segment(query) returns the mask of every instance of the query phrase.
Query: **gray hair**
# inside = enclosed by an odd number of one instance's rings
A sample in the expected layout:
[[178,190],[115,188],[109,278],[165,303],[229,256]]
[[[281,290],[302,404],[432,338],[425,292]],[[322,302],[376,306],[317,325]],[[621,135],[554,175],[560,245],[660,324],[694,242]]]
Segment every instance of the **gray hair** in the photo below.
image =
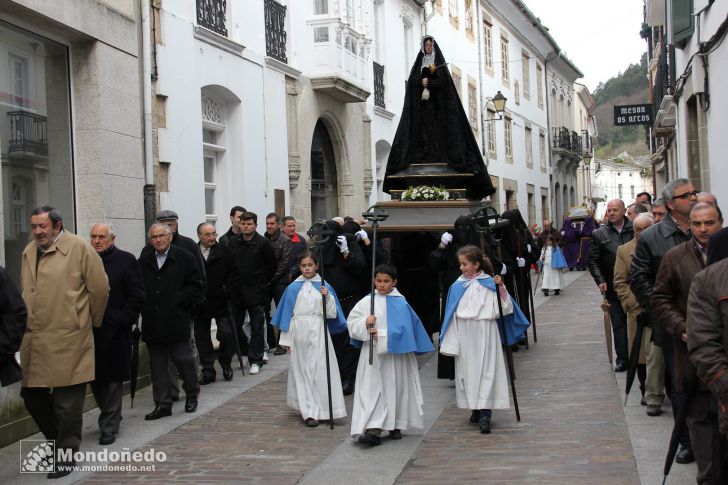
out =
[[653,209],[656,207],[665,206],[665,203],[662,197],[659,197],[654,200],[652,205]]
[[89,233],[93,232],[93,228],[97,225],[101,225],[109,227],[108,228],[109,236],[112,237],[116,235],[114,228],[113,223],[109,222],[96,222],[91,224],[89,231]]
[[164,231],[165,235],[169,235],[173,234],[170,228],[167,224],[159,223],[155,223],[150,226],[147,235],[149,239],[151,236],[151,232],[155,229],[162,228]]
[[637,215],[633,221],[633,225],[640,225],[643,223],[647,223],[647,227],[648,227],[654,224],[654,217],[651,213],[647,212],[645,212]]
[[676,188],[686,185],[691,183],[689,179],[685,178],[678,178],[667,183],[663,189],[662,194],[662,198],[666,207],[668,202],[671,202],[674,198],[674,192]]
[[31,213],[31,216],[41,215],[47,213],[50,221],[54,227],[61,222],[62,226],[62,216],[60,212],[55,208],[49,205],[42,205],[42,206],[35,207]]

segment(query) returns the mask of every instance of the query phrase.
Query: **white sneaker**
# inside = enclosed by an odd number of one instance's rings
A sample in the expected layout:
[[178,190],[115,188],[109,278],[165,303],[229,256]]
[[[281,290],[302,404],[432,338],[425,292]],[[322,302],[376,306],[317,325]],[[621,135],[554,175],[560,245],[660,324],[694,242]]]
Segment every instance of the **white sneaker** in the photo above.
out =
[[263,362],[268,362],[268,352],[264,352],[262,359]]
[[250,366],[249,373],[251,375],[256,375],[258,374],[260,370],[260,366],[257,364],[253,364]]

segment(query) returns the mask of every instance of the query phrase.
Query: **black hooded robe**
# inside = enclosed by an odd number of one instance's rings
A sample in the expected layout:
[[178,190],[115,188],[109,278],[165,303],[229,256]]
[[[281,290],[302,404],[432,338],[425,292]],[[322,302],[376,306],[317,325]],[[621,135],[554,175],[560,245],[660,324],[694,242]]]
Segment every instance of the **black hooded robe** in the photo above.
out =
[[[383,188],[385,192],[397,188],[391,179],[386,178],[407,168],[413,163],[447,163],[451,168],[460,173],[471,173],[475,175],[467,188],[469,198],[479,200],[495,192],[473,133],[445,60],[437,44],[431,36],[425,36],[409,76],[401,116],[389,156]],[[433,73],[428,67],[422,68],[422,59],[424,55],[424,42],[428,39],[432,39],[435,56],[435,68]],[[422,100],[422,77],[429,77],[430,100]]]

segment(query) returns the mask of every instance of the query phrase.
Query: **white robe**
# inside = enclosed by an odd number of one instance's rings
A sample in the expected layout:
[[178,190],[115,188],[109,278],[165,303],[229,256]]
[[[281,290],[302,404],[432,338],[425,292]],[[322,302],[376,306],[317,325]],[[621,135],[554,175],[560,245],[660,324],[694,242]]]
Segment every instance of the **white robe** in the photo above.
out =
[[[387,297],[377,294],[375,298],[375,312],[378,335],[375,345],[373,364],[369,366],[369,335],[366,328],[366,318],[370,313],[370,295],[364,298],[351,310],[347,323],[350,336],[363,342],[357,370],[351,429],[351,436],[363,434],[367,429],[402,430],[413,428],[423,429],[423,401],[418,366],[414,353],[395,354],[387,352],[386,334],[387,330]],[[390,295],[401,295],[395,288]]]
[[[497,319],[499,315],[496,293],[480,285],[474,279],[460,300],[452,321],[446,331],[440,347],[440,353],[455,356],[455,370],[456,398],[458,409],[506,409],[510,407],[507,371],[498,328]],[[513,313],[513,304],[505,291],[506,295],[502,302],[504,316]]]
[[[305,280],[297,297],[288,331],[280,333],[279,345],[291,347],[287,389],[287,404],[294,409],[300,411],[303,419],[312,418],[319,420],[328,420],[329,416],[323,322],[322,299],[320,291],[310,283],[311,280],[321,282],[318,275],[310,280]],[[333,415],[335,419],[347,416],[337,361],[331,339],[326,332],[329,351],[332,403]],[[329,294],[326,300],[326,310],[327,318],[335,317],[337,310],[333,297]]]
[[542,268],[542,281],[541,290],[551,290],[562,289],[564,286],[564,278],[561,269],[553,269],[551,265],[553,250],[552,246],[545,246],[542,252],[543,265]]

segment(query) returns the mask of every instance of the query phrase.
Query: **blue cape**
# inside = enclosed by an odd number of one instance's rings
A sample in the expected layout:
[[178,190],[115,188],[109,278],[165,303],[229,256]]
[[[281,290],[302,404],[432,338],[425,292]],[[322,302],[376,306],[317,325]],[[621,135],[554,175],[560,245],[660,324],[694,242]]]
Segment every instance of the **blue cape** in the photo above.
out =
[[552,269],[560,269],[568,267],[568,265],[566,261],[562,250],[558,245],[554,245],[552,252],[551,261],[551,265]]
[[[295,280],[287,287],[271,320],[271,324],[280,328],[281,331],[288,331],[298,295],[305,281],[299,280]],[[344,317],[344,313],[334,290],[327,282],[325,285],[336,303],[337,313],[336,318],[327,318],[327,323],[330,335],[333,335],[347,331],[346,321]],[[321,285],[321,281],[311,281],[315,288],[320,291]]]
[[[506,336],[500,335],[502,344],[512,345],[518,342],[522,338],[530,323],[524,315],[515,301],[512,300],[513,309],[513,313],[505,316],[504,315]],[[449,288],[443,323],[440,332],[440,341],[441,343],[447,330],[454,317],[459,302],[466,290],[465,281],[458,280]],[[496,286],[493,278],[483,278],[477,280],[479,284],[494,292],[496,291]]]
[[[415,352],[417,355],[434,351],[432,342],[419,318],[403,296],[387,295],[387,353],[404,353]],[[349,343],[360,350],[363,342],[352,338]]]

